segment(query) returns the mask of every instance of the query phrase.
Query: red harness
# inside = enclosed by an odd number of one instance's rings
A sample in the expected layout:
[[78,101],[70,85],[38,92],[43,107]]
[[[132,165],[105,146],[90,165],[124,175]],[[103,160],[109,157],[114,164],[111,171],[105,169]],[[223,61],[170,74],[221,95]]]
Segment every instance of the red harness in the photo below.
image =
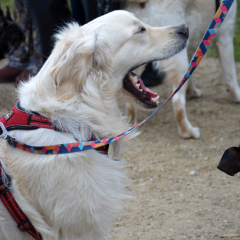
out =
[[58,130],[60,129],[56,129],[52,123],[45,117],[40,115],[39,113],[33,112],[28,113],[21,107],[19,103],[16,104],[9,112],[1,117],[0,120],[4,125],[7,131],[16,130],[34,130],[40,128],[45,128],[49,129]]
[[[39,128],[43,128],[52,129],[56,131],[63,131],[57,127],[45,117],[36,112],[27,112],[21,107],[19,103],[13,107],[11,111],[4,115],[0,118],[0,122],[4,125],[7,131],[16,130],[34,130]],[[35,229],[27,217],[22,211],[18,205],[10,192],[11,178],[7,175],[0,162],[0,198],[3,203],[13,218],[17,222],[19,230],[28,232],[31,236],[38,240],[42,240],[41,234]],[[96,149],[96,150],[104,154],[108,154],[108,145],[107,145]],[[96,140],[91,137],[91,141]],[[0,135],[2,134],[0,131]]]

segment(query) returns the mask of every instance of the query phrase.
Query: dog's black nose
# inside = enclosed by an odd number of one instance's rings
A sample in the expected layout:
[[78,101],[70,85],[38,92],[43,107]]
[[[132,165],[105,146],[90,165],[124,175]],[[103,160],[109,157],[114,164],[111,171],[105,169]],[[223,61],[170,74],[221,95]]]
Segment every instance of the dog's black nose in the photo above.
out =
[[187,25],[186,24],[182,24],[178,26],[176,31],[177,33],[182,34],[188,36],[189,36],[189,29]]

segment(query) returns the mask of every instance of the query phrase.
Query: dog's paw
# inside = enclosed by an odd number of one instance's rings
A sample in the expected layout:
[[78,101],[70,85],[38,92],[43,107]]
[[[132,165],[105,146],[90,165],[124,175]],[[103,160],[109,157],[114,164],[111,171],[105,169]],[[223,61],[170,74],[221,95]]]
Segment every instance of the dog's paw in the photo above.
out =
[[196,139],[200,138],[200,129],[197,127],[192,127],[184,132],[180,132],[181,137],[185,139],[193,138]]
[[[230,91],[231,99],[234,103],[240,103],[240,88],[239,87],[235,89],[231,89]],[[229,91],[228,89],[227,91]]]
[[191,88],[191,91],[188,90],[186,94],[186,97],[189,99],[194,98],[198,98],[202,96],[202,94],[200,90],[196,88],[192,89]]

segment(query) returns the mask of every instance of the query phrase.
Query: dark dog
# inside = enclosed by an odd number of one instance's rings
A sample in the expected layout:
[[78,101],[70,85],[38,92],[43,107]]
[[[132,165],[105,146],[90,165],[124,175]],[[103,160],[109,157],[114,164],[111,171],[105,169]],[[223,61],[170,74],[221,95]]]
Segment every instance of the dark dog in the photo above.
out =
[[237,173],[240,172],[240,147],[232,147],[228,149],[224,152],[224,153],[222,158],[217,168],[222,171],[231,176],[233,176]]
[[10,15],[9,8],[7,7],[6,15],[5,16],[1,8],[0,11],[0,60],[4,58],[18,58],[26,54],[28,51],[25,46],[25,37],[23,32],[20,26],[14,21],[12,19]]

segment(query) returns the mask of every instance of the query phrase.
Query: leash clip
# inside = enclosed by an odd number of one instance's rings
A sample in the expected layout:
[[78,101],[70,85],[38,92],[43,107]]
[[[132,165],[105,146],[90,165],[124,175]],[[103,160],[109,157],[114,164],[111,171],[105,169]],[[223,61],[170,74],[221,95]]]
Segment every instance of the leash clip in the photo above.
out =
[[0,138],[8,139],[6,138],[10,137],[13,138],[6,129],[3,123],[1,121],[0,124]]

